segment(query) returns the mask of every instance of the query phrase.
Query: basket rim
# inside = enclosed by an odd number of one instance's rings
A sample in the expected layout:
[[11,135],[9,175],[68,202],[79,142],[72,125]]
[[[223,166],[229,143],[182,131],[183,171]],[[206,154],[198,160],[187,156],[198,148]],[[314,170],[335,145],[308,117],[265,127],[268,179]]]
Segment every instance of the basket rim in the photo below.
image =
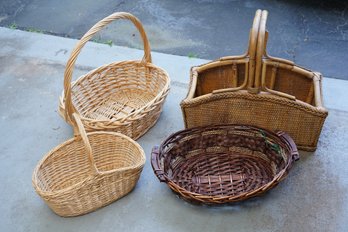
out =
[[[73,137],[58,145],[45,154],[38,163],[34,169],[32,176],[32,183],[36,191],[41,193],[40,195],[48,196],[52,195],[61,194],[70,191],[75,188],[76,188],[93,177],[96,174],[89,174],[86,179],[85,179],[65,188],[54,191],[46,191],[41,189],[38,184],[38,178],[37,174],[39,170],[48,158],[58,150],[63,147],[75,142],[77,138]],[[117,132],[101,131],[97,131],[93,132],[88,132],[86,136],[99,134],[106,135],[106,134],[124,138],[125,139],[137,147],[140,155],[141,159],[138,164],[128,166],[112,170],[104,171],[98,171],[97,175],[107,175],[125,171],[135,169],[143,168],[145,164],[146,160],[146,156],[144,151],[142,147],[135,141],[129,137],[123,134]]]
[[[77,111],[80,117],[83,121],[95,122],[110,123],[117,121],[122,121],[132,116],[137,114],[142,111],[146,108],[154,104],[157,100],[163,96],[167,95],[170,88],[170,82],[171,80],[169,75],[167,71],[160,67],[152,63],[146,62],[141,61],[143,60],[126,60],[122,61],[119,61],[108,63],[93,69],[88,72],[87,73],[80,76],[74,81],[72,81],[71,86],[72,89],[76,84],[87,76],[104,68],[108,66],[122,65],[126,63],[142,64],[143,65],[150,68],[157,69],[163,72],[166,80],[165,86],[163,88],[152,100],[147,103],[142,107],[136,110],[130,114],[120,117],[119,117],[115,120],[112,121],[108,120],[97,120],[89,118],[86,117],[82,115]],[[62,110],[65,111],[64,88],[63,89],[59,98],[59,105]]]
[[[247,63],[247,62],[250,58],[247,56],[225,56],[214,60],[209,61],[205,63],[197,65],[191,67],[190,72],[193,74],[198,74],[201,72],[216,68],[217,67],[229,65],[230,62],[235,63],[233,62]],[[270,61],[274,61],[276,62],[285,64],[290,65],[306,72],[309,74],[310,72],[314,77],[315,73],[317,73],[321,75],[321,72],[318,72],[305,67],[297,64],[292,61],[281,58],[275,57],[264,57],[263,60],[264,62],[269,63]],[[215,65],[212,68],[211,65]],[[294,72],[296,71],[292,70],[290,71]]]
[[[227,199],[232,202],[238,200],[242,196],[252,196],[261,190],[265,191],[272,187],[273,184],[278,181],[278,182],[287,175],[288,171],[292,166],[295,161],[291,156],[292,155],[290,149],[285,145],[289,157],[284,168],[277,173],[272,179],[272,180],[255,189],[251,191],[232,196],[233,195],[206,195],[190,191],[176,184],[164,171],[162,175],[165,180],[164,182],[174,191],[180,195],[184,196],[191,195],[200,198],[202,203],[205,203],[205,200],[207,197],[212,198],[215,200],[225,200]],[[258,130],[262,130],[275,137],[277,137],[282,141],[284,141],[284,139],[280,137],[279,138],[275,132],[270,131],[270,130],[255,126],[250,125],[236,124],[213,124],[215,125],[201,126],[185,129],[180,130],[174,133],[169,136],[160,144],[158,152],[160,152],[165,143],[167,143],[171,138],[186,132],[193,130],[198,130],[203,131],[212,130],[218,127],[245,127]],[[156,177],[158,175],[155,173]],[[155,171],[154,166],[153,169]]]
[[[205,72],[211,70],[215,68],[229,65],[231,63],[235,63],[239,62],[243,63],[248,57],[238,56],[226,56],[219,59],[213,60],[203,64],[192,66],[190,70],[190,84],[187,96],[183,99],[181,103],[184,104],[188,101],[198,98],[202,96],[209,95],[210,93],[205,94],[197,97],[192,97],[194,96],[189,94],[197,88],[192,83],[194,79],[197,81],[201,72]],[[267,56],[262,59],[262,62],[267,65],[272,65],[272,63],[277,63],[281,65],[287,66],[288,71],[301,74],[305,78],[318,81],[321,84],[323,77],[321,73],[304,67],[297,64],[292,61],[280,58]],[[315,88],[315,91],[319,91],[317,94],[320,101],[320,105],[312,105],[298,99],[294,100],[297,102],[303,103],[303,105],[308,106],[317,111],[320,111],[324,113],[329,113],[323,102],[322,90],[320,86],[319,90]],[[228,88],[226,89],[221,89],[224,93],[230,92]],[[246,88],[235,91],[236,92],[246,90]],[[261,89],[260,88],[260,92],[268,92]],[[215,96],[219,93],[214,93]]]

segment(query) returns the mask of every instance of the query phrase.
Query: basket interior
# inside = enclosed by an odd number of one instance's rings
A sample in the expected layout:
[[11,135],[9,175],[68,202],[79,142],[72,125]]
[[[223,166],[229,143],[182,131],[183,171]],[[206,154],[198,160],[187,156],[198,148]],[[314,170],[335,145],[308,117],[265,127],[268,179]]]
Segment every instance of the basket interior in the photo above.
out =
[[[292,95],[297,99],[312,105],[315,106],[314,95],[314,87],[313,80],[301,73],[280,67],[274,70],[272,65],[266,65],[266,87],[278,91]],[[197,84],[194,97],[198,97],[212,92],[219,89],[238,87],[243,84],[245,76],[245,63],[241,63],[237,65],[237,75],[234,75],[232,65],[223,65],[207,69],[198,73],[197,80]]]
[[77,110],[83,117],[96,120],[108,120],[115,119],[126,116],[149,103],[152,100],[163,90],[168,81],[167,75],[164,71],[149,64],[143,64],[138,61],[128,61],[130,62],[114,63],[92,71],[81,78],[72,86],[72,100],[74,105]]
[[241,63],[239,64],[235,64],[223,65],[216,67],[207,69],[198,73],[197,84],[195,93],[194,97],[196,97],[210,93],[215,90],[227,88],[238,87],[242,85],[244,81],[245,77],[245,63]]
[[[36,175],[37,185],[41,191],[50,192],[61,190],[85,180],[91,173],[91,167],[86,152],[84,144],[81,140],[72,139],[53,150],[38,168]],[[100,172],[116,170],[122,168],[131,168],[145,162],[141,152],[137,146],[126,139],[115,135],[107,134],[99,132],[101,133],[89,133],[88,135],[97,167]]]
[[236,196],[256,189],[272,181],[279,172],[284,169],[289,161],[289,156],[288,151],[285,145],[276,135],[274,136],[265,131],[232,129],[228,127],[216,127],[202,130],[189,129],[190,133],[181,134],[174,137],[164,146],[163,155],[161,163],[166,174],[174,183],[188,191],[203,195],[214,196]]
[[313,80],[303,74],[280,67],[275,70],[272,65],[266,65],[266,86],[271,89],[292,95],[297,99],[312,105],[315,106],[314,97],[314,87]]

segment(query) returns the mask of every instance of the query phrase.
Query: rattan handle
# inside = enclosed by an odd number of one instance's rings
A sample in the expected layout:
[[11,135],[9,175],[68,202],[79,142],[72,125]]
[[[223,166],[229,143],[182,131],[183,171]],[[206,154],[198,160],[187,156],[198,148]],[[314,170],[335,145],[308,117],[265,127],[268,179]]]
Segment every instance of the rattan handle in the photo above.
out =
[[248,87],[253,87],[254,83],[255,75],[255,69],[256,63],[255,59],[256,55],[257,43],[261,18],[262,13],[260,9],[258,9],[255,14],[252,27],[250,31],[249,38],[249,46],[248,50],[249,58],[249,66],[248,73],[249,71],[248,78]]
[[261,79],[262,65],[262,60],[266,45],[266,25],[268,13],[266,10],[263,10],[261,14],[261,17],[259,29],[257,41],[256,56],[255,76],[254,86],[257,88],[259,88],[261,83],[260,84]]
[[140,21],[136,17],[129,13],[123,12],[118,12],[110,15],[103,19],[97,23],[80,39],[75,47],[71,53],[70,57],[66,65],[64,76],[64,94],[66,114],[66,118],[71,119],[72,113],[76,112],[72,104],[71,99],[71,84],[72,74],[74,69],[75,63],[79,54],[86,43],[98,32],[107,25],[116,20],[121,19],[127,19],[131,21],[135,26],[138,30],[142,38],[144,47],[144,55],[142,61],[143,62],[151,63],[151,52],[149,42],[143,27]]
[[92,171],[94,174],[98,174],[98,170],[95,163],[93,156],[92,149],[90,144],[85,130],[81,120],[79,116],[75,113],[73,115],[74,120],[76,124],[77,128],[74,125],[74,132],[75,136],[80,137],[81,137],[83,141],[85,146]]
[[[261,87],[261,89],[272,94],[292,100],[296,100],[296,97],[292,95],[281,92],[267,88],[266,85],[266,79],[265,81],[266,75],[266,68],[263,64],[262,60],[264,55],[266,56],[266,49],[268,37],[268,34],[266,28],[267,19],[268,15],[268,11],[264,10],[263,10],[261,14],[261,18],[260,22],[258,35],[257,42],[256,55],[256,59],[255,76],[254,87],[258,89]],[[278,60],[284,62],[288,62],[286,61],[287,60],[275,58]],[[289,63],[291,63],[290,60]]]
[[299,153],[296,145],[292,138],[286,133],[282,131],[278,131],[277,134],[287,145],[290,150],[292,156],[295,161],[299,160]]
[[151,164],[153,168],[155,174],[158,178],[160,182],[166,182],[166,177],[165,179],[164,171],[160,168],[159,157],[160,152],[159,151],[159,146],[154,146],[151,153]]
[[232,56],[221,58],[220,61],[229,60],[229,59],[244,58],[248,57],[249,60],[248,65],[247,74],[242,85],[238,87],[229,88],[214,90],[213,89],[212,94],[218,94],[228,92],[234,92],[239,90],[244,89],[248,86],[249,88],[253,86],[254,82],[255,67],[256,63],[255,62],[256,50],[258,34],[260,21],[261,19],[261,11],[260,9],[255,12],[255,14],[252,26],[250,30],[249,37],[249,43],[247,53],[242,56],[238,57],[236,56]]

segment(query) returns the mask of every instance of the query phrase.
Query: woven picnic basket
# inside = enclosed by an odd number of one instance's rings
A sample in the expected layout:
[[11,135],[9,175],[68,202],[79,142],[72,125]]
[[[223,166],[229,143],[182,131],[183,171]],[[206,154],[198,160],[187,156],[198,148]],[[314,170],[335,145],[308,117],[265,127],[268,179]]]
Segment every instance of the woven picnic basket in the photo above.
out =
[[[170,80],[167,72],[151,63],[151,55],[150,46],[146,34],[140,21],[134,16],[128,13],[120,12],[111,15],[103,19],[96,24],[82,37],[73,50],[67,63],[64,78],[64,92],[60,98],[59,113],[68,123],[72,124],[73,119],[67,113],[67,108],[79,115],[87,131],[113,131],[122,133],[134,139],[139,138],[156,123],[161,113],[163,104],[168,93]],[[138,30],[142,39],[144,46],[144,56],[142,60],[131,60],[107,64],[93,70],[82,76],[72,83],[72,75],[76,60],[83,47],[92,37],[95,34],[108,24],[117,19],[126,19],[131,21]]]
[[[227,57],[191,69],[191,80],[188,95],[181,103],[182,110],[186,128],[216,124],[228,123],[253,125],[273,131],[279,130],[285,131],[293,138],[299,149],[311,151],[315,150],[325,120],[329,112],[323,106],[321,82],[322,78],[321,74],[301,67],[288,60],[269,56],[266,52],[266,46],[268,35],[266,29],[267,11],[261,11],[261,17],[259,9],[256,14],[259,18],[258,33],[255,54],[249,57],[255,57],[255,65],[249,65],[249,75],[245,75],[239,67],[241,60]],[[248,85],[237,86],[243,75],[247,80]]]
[[74,121],[75,137],[59,145],[49,152],[38,164],[33,173],[32,182],[35,189],[38,194],[56,214],[65,217],[76,216],[88,213],[113,202],[129,193],[135,186],[139,178],[145,162],[145,155],[143,149],[134,141],[130,138],[122,134],[115,132],[94,132],[86,133],[80,120],[78,114],[73,114]]
[[161,182],[165,182],[170,188],[182,198],[190,202],[208,204],[220,204],[236,202],[260,195],[274,187],[287,176],[288,172],[299,155],[295,143],[285,132],[274,133],[266,130],[251,126],[227,124],[192,128],[180,131],[167,138],[159,147],[155,147],[152,151],[151,163],[155,174]]

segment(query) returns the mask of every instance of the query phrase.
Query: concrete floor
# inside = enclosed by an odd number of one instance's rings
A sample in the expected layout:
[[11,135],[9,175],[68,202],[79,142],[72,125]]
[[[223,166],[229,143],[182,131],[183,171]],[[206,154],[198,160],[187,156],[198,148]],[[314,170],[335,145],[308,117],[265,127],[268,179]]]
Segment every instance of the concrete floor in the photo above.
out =
[[[0,5],[0,26],[5,26],[15,25],[23,30],[41,31],[66,37],[79,38],[97,21],[115,11],[128,11],[138,16],[143,23],[149,36],[152,47],[155,51],[185,56],[195,56],[206,59],[214,59],[228,55],[239,55],[246,50],[249,29],[256,9],[267,9],[270,13],[268,23],[270,34],[268,49],[272,55],[290,59],[303,66],[322,72],[326,77],[330,77],[348,80],[348,75],[345,69],[348,56],[348,2],[344,0],[306,0],[288,0],[284,1],[274,0],[189,0],[164,1],[160,0],[138,0],[134,1],[112,0],[82,0],[76,1],[64,0],[58,1],[36,0],[1,0]],[[114,23],[96,38],[100,41],[112,40],[118,45],[136,48],[141,47],[138,35],[130,23]]]
[[[263,196],[230,206],[220,207],[210,207],[191,205],[176,197],[165,184],[161,184],[153,174],[149,159],[151,148],[160,142],[173,132],[183,128],[183,123],[179,103],[185,96],[187,89],[189,67],[207,61],[157,53],[153,53],[154,62],[168,71],[172,79],[172,88],[159,121],[149,132],[138,141],[146,153],[147,161],[140,179],[135,189],[132,193],[110,205],[88,215],[72,218],[62,218],[54,214],[36,194],[31,184],[32,171],[43,155],[51,149],[72,136],[72,130],[57,114],[58,97],[63,87],[63,79],[64,65],[76,40],[0,28],[0,115],[0,173],[2,186],[0,190],[0,231],[31,231],[35,232],[64,231],[141,231],[145,232],[150,231],[279,231],[348,231],[348,155],[348,109],[347,96],[348,82],[334,79],[324,79],[324,97],[330,112],[321,135],[317,151],[313,153],[301,152],[301,159],[295,164],[288,177],[278,186]],[[96,66],[117,60],[133,59],[141,57],[142,51],[133,49],[89,43],[80,55],[74,75],[78,76]]]

